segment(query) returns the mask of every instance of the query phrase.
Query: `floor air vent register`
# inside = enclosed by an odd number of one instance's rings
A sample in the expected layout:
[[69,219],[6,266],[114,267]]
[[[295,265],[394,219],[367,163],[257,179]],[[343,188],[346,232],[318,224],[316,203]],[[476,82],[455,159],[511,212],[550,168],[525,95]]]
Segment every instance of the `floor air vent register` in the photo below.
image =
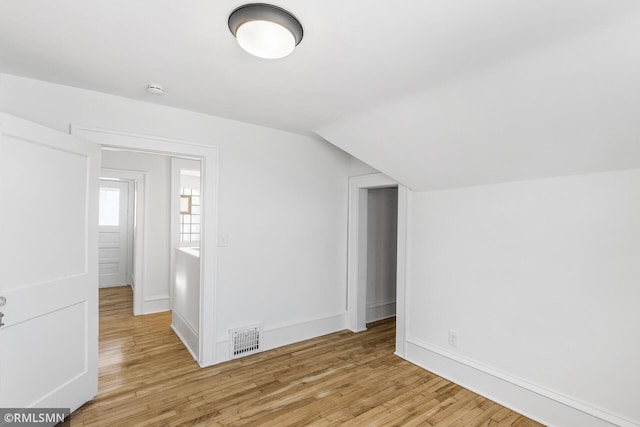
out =
[[262,351],[263,347],[263,328],[260,326],[254,326],[229,330],[230,356],[231,359],[242,357]]

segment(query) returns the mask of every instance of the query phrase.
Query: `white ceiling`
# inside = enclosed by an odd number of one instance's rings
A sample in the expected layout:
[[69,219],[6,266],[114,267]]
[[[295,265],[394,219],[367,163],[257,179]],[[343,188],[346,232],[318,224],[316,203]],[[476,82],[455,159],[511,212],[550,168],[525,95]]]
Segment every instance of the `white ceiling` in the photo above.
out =
[[[415,113],[426,103],[430,114],[449,100],[443,88],[467,90],[470,79],[518,61],[544,73],[543,78],[573,67],[555,54],[557,46],[577,46],[581,60],[595,54],[587,64],[618,60],[610,68],[620,67],[619,81],[611,74],[594,96],[625,90],[626,83],[632,91],[638,88],[636,71],[640,72],[636,46],[640,46],[640,2],[633,0],[416,0],[389,1],[369,0],[279,0],[273,3],[297,15],[305,30],[303,41],[291,56],[277,61],[254,58],[239,48],[226,26],[229,13],[244,2],[225,0],[95,0],[0,0],[0,72],[30,77],[302,133],[317,132],[381,170],[400,177],[401,167],[368,150],[366,142],[341,141],[335,126],[366,126],[367,111],[396,107],[401,112],[405,101],[421,93],[421,100],[410,109]],[[418,153],[434,159],[455,156],[456,152],[446,152],[448,139],[461,137],[434,123],[433,134],[426,115],[417,122],[405,123],[413,135],[432,135],[429,151]],[[543,102],[527,115],[553,110],[559,83],[551,78],[551,86],[538,81],[532,87]],[[502,121],[512,122],[508,117],[485,116],[493,122],[480,126],[489,153],[501,147],[501,142],[491,149]],[[420,165],[404,178],[418,188],[451,187],[470,180],[465,179],[431,185],[419,181],[432,178],[420,173]],[[598,85],[599,70],[577,69],[578,76],[564,75],[565,80]],[[603,34],[612,45],[631,49],[608,57],[608,45],[589,47]],[[161,83],[167,91],[161,98],[144,92],[147,82]],[[492,81],[497,91],[513,91],[513,85],[489,79],[477,81],[488,92],[487,81]],[[623,115],[632,127],[637,117],[636,102]],[[508,99],[517,104],[499,109],[508,115],[518,111],[517,99]],[[561,113],[565,115],[569,100],[561,97]],[[343,134],[356,137],[360,134],[353,129]],[[451,111],[448,121],[461,112]],[[471,183],[488,182],[480,177]],[[515,178],[508,174],[497,180]]]

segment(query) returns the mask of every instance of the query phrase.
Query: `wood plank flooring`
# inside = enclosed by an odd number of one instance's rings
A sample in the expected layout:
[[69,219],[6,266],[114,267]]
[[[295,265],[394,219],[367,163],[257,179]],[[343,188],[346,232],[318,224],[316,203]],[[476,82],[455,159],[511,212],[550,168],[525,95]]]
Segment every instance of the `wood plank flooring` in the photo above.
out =
[[138,317],[132,317],[132,297],[130,287],[100,289],[100,329],[99,392],[95,398],[72,414],[70,426],[166,426],[187,425],[210,426],[437,426],[541,426],[531,420],[418,367],[394,355],[395,322],[391,320],[379,322],[360,334],[344,331],[202,369],[194,361],[170,328],[170,313],[161,313]]

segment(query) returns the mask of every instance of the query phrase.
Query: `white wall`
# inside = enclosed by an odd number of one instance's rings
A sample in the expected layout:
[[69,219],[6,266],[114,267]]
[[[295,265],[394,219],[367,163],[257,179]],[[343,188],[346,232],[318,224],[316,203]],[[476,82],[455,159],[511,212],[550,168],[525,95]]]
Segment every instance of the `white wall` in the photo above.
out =
[[66,132],[71,123],[147,135],[218,145],[220,157],[219,194],[219,232],[229,235],[228,247],[219,248],[216,316],[218,324],[219,360],[228,357],[224,344],[229,329],[257,322],[264,322],[266,346],[275,346],[344,328],[346,300],[346,256],[348,176],[366,173],[372,170],[335,147],[321,140],[267,128],[79,89],[2,74],[0,78],[0,110]]
[[[640,425],[638,386],[640,382],[640,309],[640,169],[411,194],[409,220],[407,304],[408,357],[417,363],[551,425],[567,426],[608,425],[600,419],[588,417],[584,412],[601,416],[619,425]],[[458,348],[447,345],[449,329],[458,331]],[[571,410],[555,401],[562,401],[585,412]]]
[[200,332],[199,328],[200,318],[199,314],[200,298],[200,258],[197,251],[192,253],[193,249],[174,249],[175,275],[173,292],[172,319],[171,327],[181,339],[196,361],[200,360],[199,341],[199,336]]
[[145,216],[147,237],[147,246],[144,252],[144,287],[142,291],[144,313],[169,309],[169,291],[170,281],[169,269],[170,247],[170,212],[169,208],[170,182],[170,157],[150,154],[121,151],[102,150],[102,167],[106,168],[138,171],[147,173],[146,178],[148,211]]
[[367,190],[367,276],[366,299],[367,309],[366,322],[371,322],[395,315],[396,309],[397,232],[398,196],[398,188],[377,188]]

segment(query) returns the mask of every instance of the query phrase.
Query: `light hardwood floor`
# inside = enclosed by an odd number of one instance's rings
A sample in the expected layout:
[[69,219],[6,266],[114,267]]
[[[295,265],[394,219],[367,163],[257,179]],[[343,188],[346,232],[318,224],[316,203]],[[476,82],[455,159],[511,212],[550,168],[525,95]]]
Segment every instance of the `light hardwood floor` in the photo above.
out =
[[100,289],[100,345],[99,390],[96,398],[72,414],[71,426],[199,425],[296,426],[308,425],[319,426],[510,426],[519,427],[540,425],[516,413],[401,359],[393,354],[395,324],[393,320],[374,323],[367,331],[356,334],[344,331],[202,369],[194,361],[170,328],[170,313],[162,313],[138,317],[132,317],[132,296],[129,287]]

